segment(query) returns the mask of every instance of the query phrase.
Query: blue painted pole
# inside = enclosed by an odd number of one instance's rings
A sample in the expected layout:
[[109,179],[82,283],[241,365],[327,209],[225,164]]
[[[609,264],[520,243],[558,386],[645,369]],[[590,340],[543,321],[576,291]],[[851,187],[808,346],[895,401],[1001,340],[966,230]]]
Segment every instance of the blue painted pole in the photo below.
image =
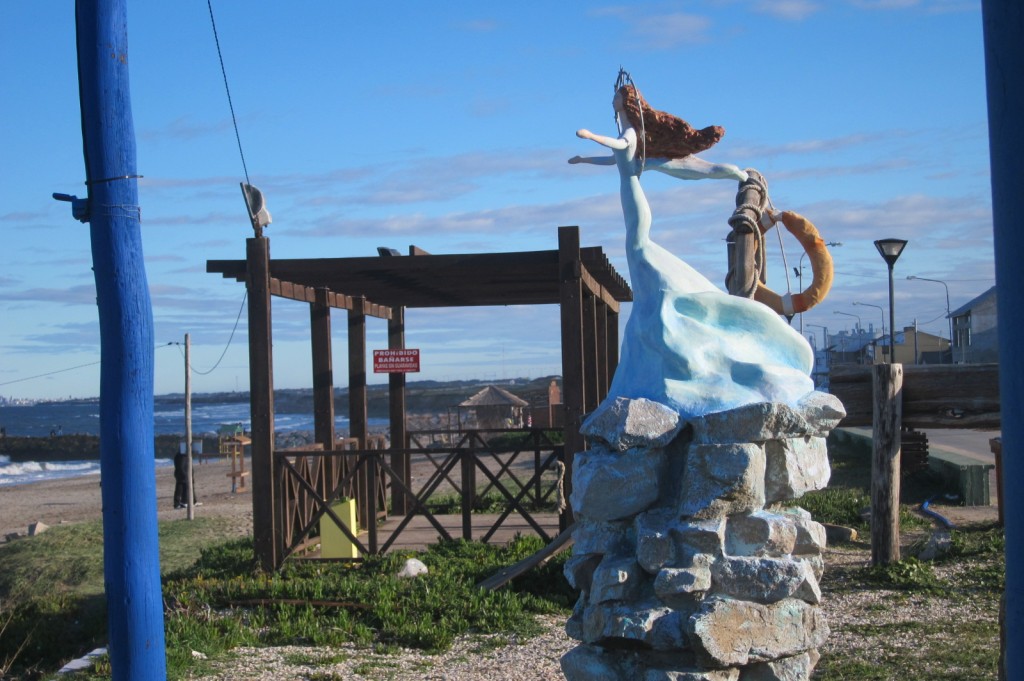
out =
[[101,341],[100,425],[105,587],[108,611],[109,652],[113,680],[138,681],[167,679],[158,546],[153,423],[153,319],[143,258],[137,187],[136,152],[129,91],[126,0],[76,0],[76,15],[80,100],[88,193],[88,209]]
[[[1024,421],[1020,417],[1024,396],[1024,355],[1019,346],[1024,329],[1024,270],[1019,263],[1024,250],[1024,231],[1020,230],[1019,189],[1024,185],[1024,168],[1020,165],[1024,154],[1024,43],[1024,7],[1019,0],[982,0],[988,106],[999,338],[1002,429],[1004,480],[1020,480],[1024,474]],[[1024,498],[1010,493],[1003,497],[1006,541],[1005,641],[1005,679],[1024,678]]]

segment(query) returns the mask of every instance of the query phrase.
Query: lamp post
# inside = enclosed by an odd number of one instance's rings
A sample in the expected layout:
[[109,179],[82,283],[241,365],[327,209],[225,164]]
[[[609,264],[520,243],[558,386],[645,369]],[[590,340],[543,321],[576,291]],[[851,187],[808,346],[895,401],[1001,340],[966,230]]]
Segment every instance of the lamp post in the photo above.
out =
[[887,264],[888,270],[890,327],[889,331],[890,339],[889,360],[892,364],[895,356],[894,309],[894,294],[893,267],[908,242],[904,239],[888,238],[874,241],[876,248]]
[[[799,288],[801,292],[804,290],[802,284],[803,259],[807,254],[805,250],[801,255],[798,264],[798,268],[796,268],[796,272],[799,282]],[[843,246],[842,242],[830,241],[825,244],[829,247],[839,247]],[[803,334],[803,322],[802,320],[803,314],[801,311],[800,316],[800,333]]]
[[886,332],[885,321],[885,317],[884,308],[881,306],[868,303],[860,302],[856,301],[851,304],[858,306],[868,306],[873,307],[879,309],[882,317],[882,321],[881,334],[884,336]]
[[944,286],[946,297],[946,308],[949,331],[950,353],[950,363],[953,364],[953,321],[950,315],[950,301],[948,285],[944,281],[916,276],[914,275],[907,276],[907,280],[922,280],[941,284]]
[[839,314],[853,317],[857,319],[857,330],[860,330],[862,327],[861,322],[861,318],[857,315],[852,313],[848,313],[840,311],[834,311],[834,314]]

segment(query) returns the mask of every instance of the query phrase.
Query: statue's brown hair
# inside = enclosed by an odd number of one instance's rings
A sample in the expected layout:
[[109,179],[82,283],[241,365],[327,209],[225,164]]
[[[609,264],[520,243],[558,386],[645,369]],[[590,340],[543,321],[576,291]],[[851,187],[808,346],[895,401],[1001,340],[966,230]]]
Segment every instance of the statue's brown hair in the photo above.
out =
[[637,153],[649,158],[681,158],[704,151],[718,142],[726,131],[720,126],[709,126],[698,130],[682,119],[671,114],[652,108],[633,85],[627,84],[618,89],[628,119],[638,133],[643,132],[645,144],[639,144]]

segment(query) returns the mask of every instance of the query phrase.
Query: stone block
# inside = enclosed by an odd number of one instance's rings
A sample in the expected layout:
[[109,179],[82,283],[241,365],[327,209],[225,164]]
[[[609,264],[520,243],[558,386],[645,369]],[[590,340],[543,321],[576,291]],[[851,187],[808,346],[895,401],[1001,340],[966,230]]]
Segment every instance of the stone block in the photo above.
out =
[[676,540],[670,528],[674,526],[674,513],[669,509],[656,509],[635,516],[634,525],[637,561],[649,574],[656,574],[663,566],[674,564],[678,558],[678,551],[676,545]]
[[715,562],[712,571],[712,583],[715,595],[722,594],[735,598],[763,603],[774,603],[793,596],[806,580],[807,574],[811,576],[808,567],[797,561],[787,558],[729,557]]
[[726,516],[719,516],[706,519],[692,519],[688,521],[679,523],[670,531],[678,538],[677,545],[679,549],[678,566],[687,566],[694,555],[707,554],[713,557],[724,555],[727,521]]
[[824,526],[808,517],[796,519],[794,523],[797,532],[796,543],[792,552],[795,555],[819,555],[827,545],[827,534]]
[[750,514],[739,514],[729,517],[726,529],[725,550],[729,556],[779,556],[792,553],[796,544],[797,530],[792,516],[760,510]]
[[681,516],[702,519],[758,510],[764,506],[765,500],[764,482],[765,456],[762,445],[751,443],[735,443],[731,444],[691,444],[687,450],[683,473],[682,488],[679,510]]
[[703,602],[699,611],[689,618],[687,629],[691,644],[708,666],[720,668],[742,666],[754,662],[775,660],[800,654],[821,645],[828,636],[828,626],[818,609],[800,600],[790,599],[769,605],[716,597]]
[[567,681],[621,681],[628,678],[638,678],[640,672],[634,664],[629,664],[633,658],[619,655],[604,650],[598,646],[588,645],[581,645],[571,650],[560,658],[560,666]]
[[815,391],[798,400],[797,410],[810,427],[809,433],[813,435],[825,436],[838,425],[841,420],[846,416],[846,411],[840,400],[832,394]]
[[616,557],[609,555],[604,558],[594,571],[590,587],[590,603],[595,604],[615,600],[629,600],[636,597],[639,593],[643,576],[640,566],[632,557]]
[[574,552],[572,556],[567,560],[563,568],[563,572],[572,589],[589,590],[595,569],[602,559],[602,554],[592,553],[586,554]]
[[683,425],[677,411],[663,404],[643,398],[635,399],[618,397],[613,400],[606,400],[582,422],[580,432],[586,437],[603,441],[613,449],[622,451],[635,447],[662,448],[676,437]]
[[576,519],[573,531],[574,547],[574,553],[595,553],[604,554],[613,553],[620,554],[634,552],[635,536],[632,523],[627,521],[606,521],[590,520],[580,516],[577,510]]
[[765,492],[766,502],[771,503],[799,498],[807,492],[823,489],[827,484],[831,474],[825,437],[803,437],[772,440],[765,443],[766,466]]
[[712,587],[711,556],[703,555],[696,558],[692,567],[678,568],[667,567],[660,570],[654,581],[654,589],[657,596],[664,601],[672,601],[676,596],[697,594],[707,592]]
[[576,455],[573,473],[573,489],[570,500],[574,512],[590,520],[614,520],[631,517],[646,509],[657,500],[660,491],[659,482],[664,474],[665,456],[663,449],[646,449],[634,448],[618,454],[584,452]]
[[693,428],[693,442],[701,444],[756,443],[776,439],[800,436],[807,434],[811,428],[803,417],[786,404],[777,402],[763,402],[746,405],[731,410],[709,414],[700,418],[692,419],[688,422]]
[[[607,602],[587,607],[584,614],[583,626],[584,642],[595,643],[616,641],[611,647],[616,647],[625,642],[641,643],[653,647],[657,621],[673,612],[671,608],[649,603],[636,603]],[[679,620],[680,634],[679,639],[684,646],[688,644],[688,640],[682,637],[682,621]],[[663,640],[666,634],[662,627],[657,633]]]

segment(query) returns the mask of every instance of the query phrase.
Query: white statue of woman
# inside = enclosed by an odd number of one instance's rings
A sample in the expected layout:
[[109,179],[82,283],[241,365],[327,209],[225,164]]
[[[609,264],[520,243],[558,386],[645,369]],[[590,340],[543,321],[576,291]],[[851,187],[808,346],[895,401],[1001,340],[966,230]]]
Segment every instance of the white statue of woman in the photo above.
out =
[[[715,144],[725,131],[715,126],[696,131],[680,119],[649,108],[631,83],[618,89],[613,102],[621,132],[615,139],[580,129],[576,135],[610,148],[611,157],[573,157],[569,163],[616,164],[620,175],[620,195],[626,230],[626,253],[634,299],[624,335],[620,360],[608,397],[646,398],[672,406],[684,417],[699,416],[757,402],[780,401],[794,404],[814,387],[809,375],[814,357],[806,341],[765,305],[725,294],[701,274],[650,239],[651,211],[639,180],[642,169],[655,169],[682,179],[746,179],[746,173],[735,166],[709,163],[692,155]],[[643,122],[643,139],[637,133],[637,118]]]

